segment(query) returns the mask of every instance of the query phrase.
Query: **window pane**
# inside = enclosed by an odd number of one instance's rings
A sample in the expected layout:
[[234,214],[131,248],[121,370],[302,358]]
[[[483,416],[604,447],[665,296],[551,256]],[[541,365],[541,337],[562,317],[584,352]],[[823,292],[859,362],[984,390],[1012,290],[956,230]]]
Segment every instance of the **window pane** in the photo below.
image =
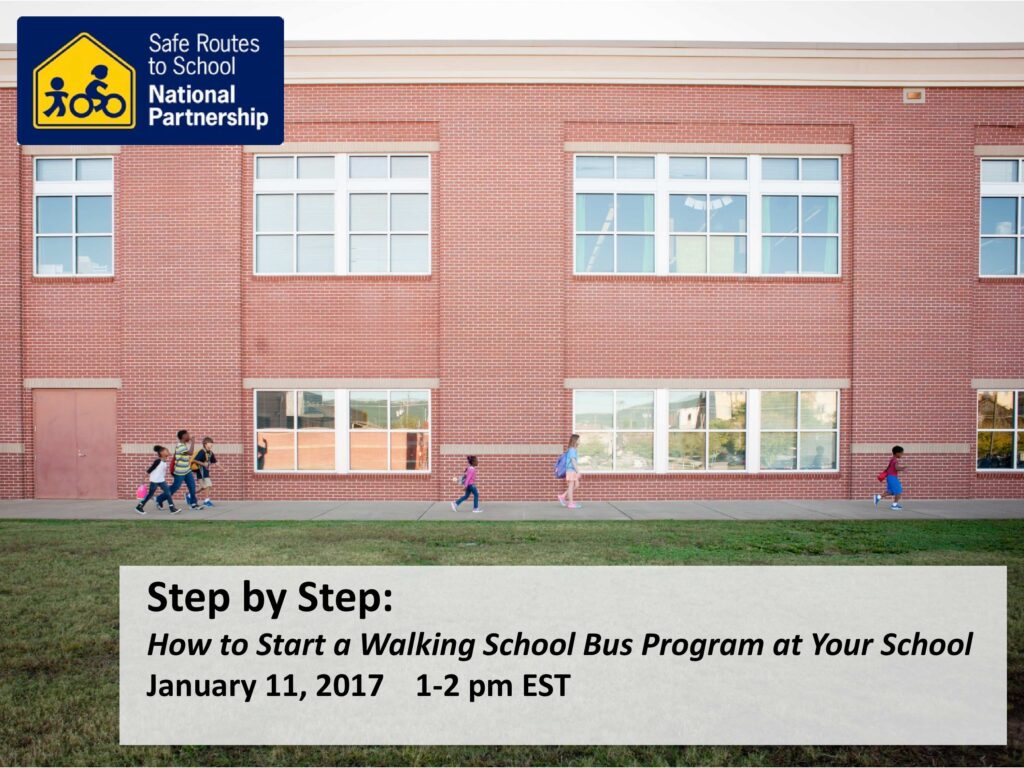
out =
[[798,196],[764,196],[762,210],[762,233],[786,234],[798,232]]
[[81,233],[112,233],[112,198],[108,196],[79,196],[75,198],[76,208],[76,232]]
[[350,235],[349,262],[350,272],[377,273],[388,273],[387,242],[387,235]]
[[367,157],[357,156],[349,158],[349,174],[350,178],[386,178],[388,169],[387,157]]
[[309,471],[333,471],[335,467],[335,432],[313,431],[304,432],[300,431],[297,436],[298,444],[298,469]]
[[112,160],[109,158],[85,158],[76,160],[76,179],[82,181],[103,181],[112,179]]
[[333,429],[335,422],[335,393],[331,391],[307,391],[298,392],[299,410],[298,428],[301,430],[310,428]]
[[610,471],[614,468],[612,450],[612,432],[584,432],[581,436],[578,446],[579,464],[580,470],[593,471]]
[[36,160],[35,167],[35,177],[37,181],[70,181],[73,179],[72,172],[73,174],[72,160],[68,159],[43,159],[41,158]]
[[369,431],[357,430],[349,433],[350,456],[349,461],[351,470],[364,471],[386,471],[388,467],[388,441],[389,433],[385,431]]
[[36,242],[36,272],[41,275],[72,274],[72,237],[37,237]]
[[36,200],[36,233],[72,233],[72,198],[68,196],[55,197],[49,196],[38,196]]
[[653,469],[653,446],[654,442],[653,433],[646,432],[642,433],[616,433],[616,470],[621,471],[644,471]]
[[256,429],[292,429],[294,425],[293,399],[294,393],[290,391],[258,391],[256,395]]
[[297,227],[299,231],[333,232],[334,227],[334,196],[330,194],[298,194],[297,199]]
[[747,272],[746,237],[738,236],[711,236],[709,240],[709,272],[720,274],[742,274]]
[[802,160],[803,166],[802,179],[806,181],[827,180],[838,180],[839,176],[839,163],[838,159],[832,158],[806,158]]
[[804,237],[802,244],[802,271],[806,273],[838,274],[838,238],[832,237]]
[[711,158],[710,163],[710,179],[747,179],[746,158]]
[[610,231],[614,229],[613,208],[614,195],[609,194],[577,194],[576,199],[576,231]]
[[979,432],[978,437],[978,446],[977,469],[1013,469],[1013,432]]
[[617,157],[617,177],[622,178],[645,179],[654,179],[654,174],[655,162],[653,157]]
[[390,470],[395,471],[425,471],[429,469],[429,435],[424,432],[409,432],[400,430],[391,432],[390,437],[391,444],[390,453]]
[[292,232],[294,227],[294,205],[292,195],[284,194],[258,194],[256,198],[256,232]]
[[705,469],[705,442],[706,436],[704,432],[671,432],[668,437],[668,467],[670,471],[689,471]]
[[745,429],[746,392],[742,391],[710,391],[709,396],[709,428],[714,429]]
[[388,429],[388,397],[386,391],[362,391],[350,393],[350,429]]
[[614,244],[612,235],[577,235],[576,240],[576,271],[580,273],[596,272],[594,273],[609,272],[614,271]]
[[746,469],[745,436],[744,432],[713,432],[708,435],[708,469],[715,471],[741,471]]
[[798,180],[799,176],[799,162],[797,158],[763,158],[762,163],[762,178],[768,180]]
[[257,437],[256,451],[257,471],[290,471],[295,469],[295,432],[258,432]]
[[293,178],[294,170],[294,158],[286,156],[284,157],[258,157],[256,161],[256,178],[261,179],[288,179]]
[[671,248],[669,270],[674,273],[699,274],[707,273],[707,266],[706,249],[707,241],[704,236],[673,236],[671,240]]
[[77,274],[113,274],[112,257],[112,236],[102,237],[79,237],[76,242],[77,252]]
[[299,235],[297,239],[297,272],[302,273],[334,273],[334,237],[330,235]]
[[428,240],[428,235],[392,235],[391,240],[391,273],[403,273],[424,274],[430,271]]
[[808,233],[838,233],[838,197],[830,197],[806,196],[802,198],[803,232]]
[[800,395],[800,429],[835,429],[837,425],[837,393],[833,391],[802,391]]
[[710,232],[721,232],[744,233],[747,228],[746,219],[747,209],[745,196],[711,195],[709,203],[710,213]]
[[391,178],[428,178],[429,174],[429,158],[426,156],[416,156],[410,157],[396,156],[391,158]]
[[[1018,392],[1017,417],[1017,428],[1024,431],[1024,391]],[[1020,449],[1024,450],[1024,445],[1022,445]],[[1022,438],[1022,442],[1024,442],[1024,438]]]
[[618,254],[617,271],[621,273],[654,273],[654,236],[646,236],[622,235],[617,237],[618,245]]
[[294,271],[292,250],[294,238],[289,235],[276,235],[272,236],[260,235],[256,239],[256,272],[261,273],[289,273]]
[[795,429],[797,425],[797,391],[763,391],[762,396],[761,414],[762,418],[762,429]]
[[652,232],[654,228],[654,195],[619,194],[617,198],[617,230],[621,232]]
[[707,163],[706,158],[700,157],[672,157],[669,161],[669,174],[671,179],[707,179]]
[[614,178],[614,160],[611,156],[605,157],[592,157],[578,156],[576,159],[576,178]]
[[832,432],[801,432],[800,439],[800,449],[799,468],[811,470],[828,470],[836,468],[836,434]]
[[387,231],[387,195],[381,194],[351,194],[349,198],[350,231],[373,231],[382,232]]
[[670,231],[675,232],[705,232],[707,225],[707,195],[670,195]]
[[686,430],[705,429],[707,425],[706,402],[706,395],[704,391],[688,391],[674,390],[669,392],[669,430]]
[[406,231],[425,232],[429,230],[428,215],[428,194],[393,194],[391,198],[391,231]]
[[797,436],[795,432],[761,432],[761,469],[774,470],[796,469]]
[[391,395],[390,414],[391,418],[390,429],[409,429],[422,430],[429,429],[429,394],[425,391],[393,391]]
[[1010,235],[1017,233],[1017,198],[1001,197],[982,197],[981,228],[982,234]]
[[609,391],[599,391],[577,390],[574,395],[574,430],[611,429],[613,425],[614,394]]
[[1014,392],[1010,391],[979,391],[978,396],[978,428],[983,429],[1013,429]]
[[654,393],[650,391],[625,391],[616,392],[617,429],[654,429]]
[[763,264],[762,269],[765,274],[796,274],[798,270],[798,237],[762,237],[762,256]]
[[982,238],[980,253],[980,274],[987,275],[1011,275],[1016,274],[1016,260],[1017,238]]
[[981,180],[984,182],[1007,183],[1018,182],[1018,161],[1013,159],[1008,160],[983,160],[981,170]]
[[328,179],[334,177],[335,161],[334,157],[326,156],[328,157],[298,157],[297,164],[298,178],[303,179]]

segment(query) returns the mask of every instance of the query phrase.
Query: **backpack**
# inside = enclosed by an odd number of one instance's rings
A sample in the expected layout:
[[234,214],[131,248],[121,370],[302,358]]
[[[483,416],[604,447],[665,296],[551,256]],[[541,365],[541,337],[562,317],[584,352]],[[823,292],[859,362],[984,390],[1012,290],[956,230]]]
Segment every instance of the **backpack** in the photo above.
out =
[[888,470],[887,469],[880,472],[877,476],[877,480],[880,482],[884,482],[888,474]]
[[554,474],[555,478],[565,478],[567,472],[568,460],[568,451],[563,452],[557,460],[554,469]]

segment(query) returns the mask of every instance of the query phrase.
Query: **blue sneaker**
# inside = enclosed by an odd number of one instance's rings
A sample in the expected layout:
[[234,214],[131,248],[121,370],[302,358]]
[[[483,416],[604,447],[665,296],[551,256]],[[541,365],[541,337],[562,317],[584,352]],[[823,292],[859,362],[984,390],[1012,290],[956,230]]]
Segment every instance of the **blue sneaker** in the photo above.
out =
[[882,497],[881,494],[875,494],[873,498],[875,508],[877,509],[880,503]]
[[204,506],[209,508],[214,506],[214,505],[212,501],[212,500],[208,499],[204,500],[203,505]]
[[890,509],[898,511],[903,509],[902,505],[897,503],[894,503],[890,505]]

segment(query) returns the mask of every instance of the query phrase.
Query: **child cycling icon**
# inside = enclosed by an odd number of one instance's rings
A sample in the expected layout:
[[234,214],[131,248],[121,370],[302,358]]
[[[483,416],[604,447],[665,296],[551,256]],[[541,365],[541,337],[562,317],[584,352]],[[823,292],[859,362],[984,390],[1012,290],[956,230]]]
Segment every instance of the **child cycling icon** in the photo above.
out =
[[94,66],[90,73],[94,79],[85,87],[84,92],[73,96],[68,104],[73,115],[80,118],[88,117],[94,111],[101,111],[111,118],[116,118],[123,114],[127,106],[124,98],[116,93],[105,94],[100,90],[108,87],[105,79],[109,75],[107,66],[101,64]]

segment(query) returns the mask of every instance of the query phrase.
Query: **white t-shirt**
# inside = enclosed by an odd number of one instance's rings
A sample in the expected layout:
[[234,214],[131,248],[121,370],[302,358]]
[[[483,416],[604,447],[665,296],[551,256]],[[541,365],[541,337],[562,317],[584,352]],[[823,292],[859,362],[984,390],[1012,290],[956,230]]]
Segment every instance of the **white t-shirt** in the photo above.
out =
[[166,475],[168,467],[168,462],[164,461],[160,461],[157,467],[150,473],[149,478],[150,482],[156,483],[165,482],[166,480]]

